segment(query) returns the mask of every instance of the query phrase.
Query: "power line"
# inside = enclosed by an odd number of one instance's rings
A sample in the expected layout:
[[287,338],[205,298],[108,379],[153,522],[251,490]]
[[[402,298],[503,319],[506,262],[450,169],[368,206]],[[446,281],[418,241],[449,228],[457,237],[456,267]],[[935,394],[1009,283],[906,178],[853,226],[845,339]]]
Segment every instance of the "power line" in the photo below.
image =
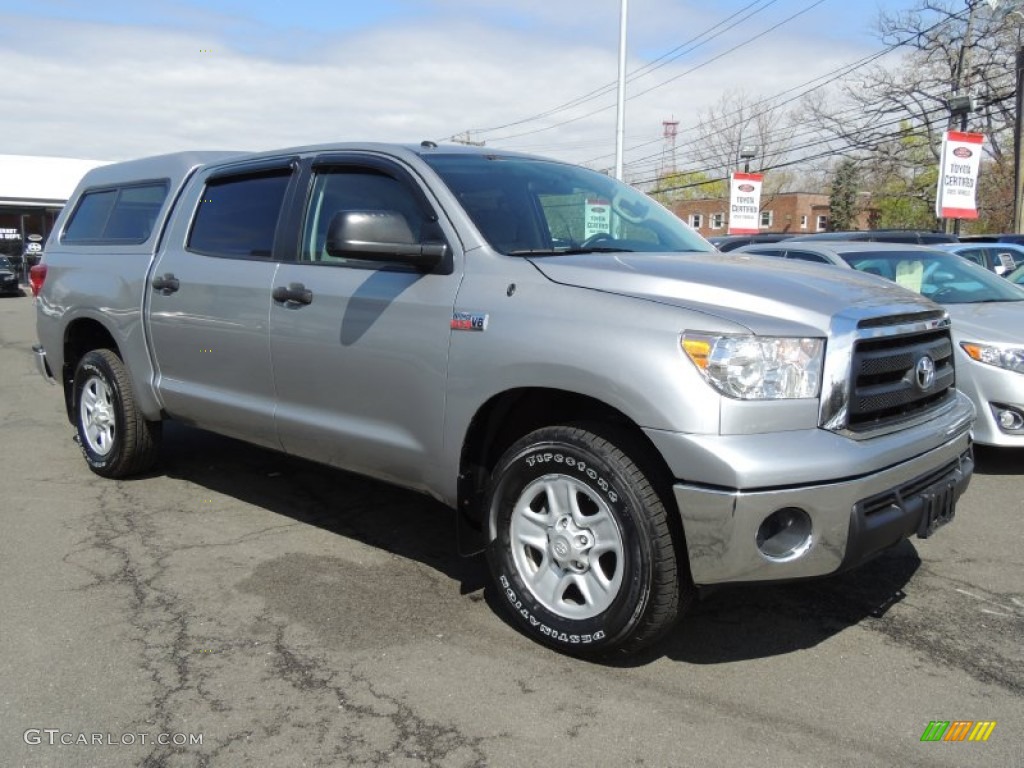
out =
[[[779,0],[769,0],[761,7],[755,9],[732,24],[727,23],[766,0],[755,0],[734,13],[650,62],[630,72],[627,77],[627,82],[631,82],[691,52],[737,26],[763,10],[774,4]],[[617,81],[611,81],[583,95],[557,106],[531,116],[493,127],[473,129],[475,133],[489,133],[536,121],[567,110],[612,92],[616,89]],[[711,34],[723,26],[716,34]]]
[[[861,114],[870,114],[872,108],[859,105],[854,105],[836,113],[832,117],[837,120],[841,120],[845,117]],[[659,156],[651,154],[630,162],[630,168],[635,172],[641,168],[655,165]],[[813,127],[802,131],[798,131],[788,138],[794,140],[822,133],[822,129]],[[896,125],[906,119],[916,117],[908,112],[903,114],[895,120]],[[695,140],[681,145],[681,148],[692,147],[700,140]],[[988,106],[1005,100],[1005,99],[994,98],[987,101]],[[784,148],[787,153],[800,148],[799,146]],[[1012,82],[1013,74],[1009,72],[1005,77]],[[737,123],[722,129],[726,131],[737,126]],[[993,85],[998,84],[998,79],[993,81]],[[936,108],[943,110],[945,106]],[[874,127],[878,128],[877,122]]]
[[[829,149],[814,155],[800,157],[761,168],[762,173],[833,156],[844,150],[840,149]],[[698,182],[686,183],[657,190],[661,192],[668,192],[697,187],[729,180],[727,176],[706,179]],[[901,117],[888,122],[869,126],[862,129],[861,133],[903,123],[907,118]],[[989,99],[988,104],[993,104],[1006,101],[1017,96],[1014,90]],[[926,111],[923,116],[928,117],[948,114],[948,108],[943,105]],[[793,149],[807,149],[832,142],[831,137],[813,142],[809,142]],[[637,184],[648,184],[658,182],[658,177],[633,182]],[[847,149],[855,148],[853,144],[848,143]],[[704,173],[705,171],[697,170],[693,173]]]
[[[869,55],[849,64],[839,67],[829,72],[754,103],[750,107],[754,109],[761,105],[769,105],[763,110],[748,116],[744,122],[751,120],[792,102],[841,78],[877,60],[923,35],[927,34],[967,13],[967,9],[941,20],[922,31],[890,45],[878,52]],[[776,101],[777,98],[809,86],[814,83],[818,83],[782,101]],[[681,133],[697,131],[699,124],[680,129]],[[743,108],[722,116],[723,119],[742,114]],[[655,143],[657,138],[630,148],[631,151],[646,145]],[[605,159],[608,155],[603,155],[584,162],[590,164]],[[723,128],[723,131],[734,129],[740,123],[734,123]],[[693,146],[698,139],[684,143],[681,148]],[[640,158],[641,161],[653,156]]]
[[[636,94],[629,96],[626,100],[634,100],[702,68],[774,31],[779,28],[825,2],[827,0],[816,0],[808,6],[757,34],[750,37],[684,72]],[[544,132],[588,118],[615,107],[612,103],[586,113],[543,127],[508,135],[491,138],[491,142],[503,141]],[[520,121],[509,125],[519,124],[533,120]],[[489,129],[487,132],[499,129]]]
[[[747,116],[746,120],[754,119],[772,110],[793,102],[875,61],[921,36],[927,34],[941,26],[962,18],[967,10],[952,14],[925,29],[907,38],[888,45],[882,50],[845,65],[798,85],[784,90],[777,94],[765,98],[723,117],[738,116],[747,109],[767,105],[765,109]],[[788,18],[716,56],[662,83],[629,98],[636,98],[692,72],[760,38],[825,1],[819,0]],[[615,105],[610,105],[585,115],[550,126],[509,136],[491,139],[492,143],[538,133],[591,116],[607,109]],[[687,45],[683,44],[645,66],[635,70],[632,76],[634,79],[664,65],[656,62],[675,59],[670,55]],[[785,167],[804,162],[809,162],[843,150],[830,150],[821,154],[776,164],[765,168],[767,170]],[[598,89],[565,105],[540,114],[546,116],[571,105],[575,106],[603,94],[606,90]],[[787,154],[797,151],[834,142],[836,138],[828,136],[786,149]],[[750,3],[741,10],[692,39],[697,40],[754,6],[757,3]],[[656,162],[661,153],[646,156],[630,163],[634,173],[638,164]],[[909,113],[889,123],[876,123],[869,127],[875,130],[883,126],[900,124],[909,117]],[[859,105],[840,112],[837,116],[859,112],[863,112],[864,108]],[[820,129],[811,129],[795,134],[795,137],[808,136],[820,133]],[[638,143],[629,149],[633,151],[641,147],[656,143],[658,139]],[[492,130],[529,122],[537,116],[501,126]],[[694,132],[700,128],[698,124],[680,130]],[[924,116],[943,111],[944,107],[937,107],[931,112],[926,112]],[[683,147],[692,147],[699,139],[684,143]],[[602,155],[587,162],[591,163],[605,158],[609,155]],[[750,17],[753,13],[765,9],[766,5],[749,14],[740,21]],[[777,99],[788,94],[793,94],[781,102]],[[738,122],[722,129],[736,128]],[[641,181],[636,183],[649,183],[654,180]],[[995,103],[1006,99],[998,99],[989,103]]]
[[[713,57],[699,64],[680,74],[638,93],[629,96],[627,100],[633,100],[652,91],[664,86],[684,76],[692,73],[743,47],[764,36],[812,9],[827,0],[817,0],[809,6],[788,17],[780,22]],[[615,104],[609,104],[587,113],[544,127],[492,139],[492,141],[500,141],[540,133],[591,117],[612,108]]]

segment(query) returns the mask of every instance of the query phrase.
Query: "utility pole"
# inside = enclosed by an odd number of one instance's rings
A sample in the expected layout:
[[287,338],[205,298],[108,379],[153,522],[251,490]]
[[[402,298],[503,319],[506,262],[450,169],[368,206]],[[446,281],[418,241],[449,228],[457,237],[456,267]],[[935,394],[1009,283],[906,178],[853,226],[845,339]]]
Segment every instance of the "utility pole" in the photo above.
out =
[[1024,110],[1024,46],[1019,46],[1016,55],[1016,87],[1014,149],[1015,182],[1014,189],[1014,231],[1018,233],[1024,233],[1024,120],[1022,120],[1022,110]]
[[627,30],[628,0],[621,0],[620,11],[620,31],[618,73],[618,95],[616,133],[615,178],[620,181],[623,179],[623,155],[625,112],[626,45]]
[[[970,48],[972,44],[971,39],[973,28],[975,11],[979,0],[966,0],[968,15],[965,32],[961,44],[957,61],[956,74],[951,101],[965,102],[960,96],[963,89],[969,89]],[[967,131],[967,115],[973,108],[970,101],[969,94],[967,94],[967,107],[959,113],[955,111],[951,109],[948,125],[948,130],[953,130],[955,117],[959,114],[960,118],[960,131]],[[945,231],[956,235],[960,235],[961,219],[955,219],[951,221],[946,219]]]

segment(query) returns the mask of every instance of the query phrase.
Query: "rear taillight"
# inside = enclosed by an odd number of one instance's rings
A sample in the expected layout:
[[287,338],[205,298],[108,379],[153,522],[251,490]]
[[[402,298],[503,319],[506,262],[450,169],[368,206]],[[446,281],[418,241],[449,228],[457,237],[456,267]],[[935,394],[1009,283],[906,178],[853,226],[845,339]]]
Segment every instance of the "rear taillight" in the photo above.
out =
[[32,293],[34,297],[38,296],[42,288],[46,278],[47,272],[47,266],[44,264],[36,264],[29,269],[29,282]]

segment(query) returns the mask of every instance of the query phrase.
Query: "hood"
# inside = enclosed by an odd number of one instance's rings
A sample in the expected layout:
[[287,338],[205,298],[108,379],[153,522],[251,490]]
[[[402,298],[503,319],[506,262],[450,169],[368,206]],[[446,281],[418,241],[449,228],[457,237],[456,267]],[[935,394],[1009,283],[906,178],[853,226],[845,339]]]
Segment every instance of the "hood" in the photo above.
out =
[[944,306],[952,319],[954,337],[960,340],[1014,344],[1024,347],[1024,301],[948,304]]
[[757,334],[785,334],[793,332],[776,321],[788,321],[827,333],[833,317],[845,308],[874,309],[879,314],[933,310],[938,307],[928,300],[885,279],[846,268],[746,254],[718,253],[632,253],[557,256],[531,259],[537,269],[554,282],[649,300],[702,312],[743,325]]

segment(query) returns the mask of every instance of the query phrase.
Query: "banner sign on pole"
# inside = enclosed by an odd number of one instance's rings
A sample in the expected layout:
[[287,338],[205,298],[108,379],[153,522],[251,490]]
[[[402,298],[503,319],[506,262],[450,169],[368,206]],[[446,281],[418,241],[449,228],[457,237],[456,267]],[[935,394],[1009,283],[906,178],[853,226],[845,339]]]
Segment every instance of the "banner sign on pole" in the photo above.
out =
[[734,172],[731,177],[730,186],[730,209],[728,234],[755,234],[759,232],[760,197],[763,179],[763,174],[739,172]]
[[984,134],[948,131],[944,135],[940,163],[938,185],[936,200],[936,215],[940,218],[975,219],[979,217],[976,201],[976,192],[984,138]]

